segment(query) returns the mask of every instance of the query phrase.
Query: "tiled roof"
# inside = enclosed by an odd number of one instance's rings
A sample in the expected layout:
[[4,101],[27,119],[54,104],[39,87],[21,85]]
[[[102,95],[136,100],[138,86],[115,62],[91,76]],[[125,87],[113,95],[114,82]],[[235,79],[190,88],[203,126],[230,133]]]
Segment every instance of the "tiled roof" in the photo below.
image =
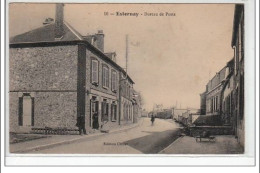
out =
[[208,83],[207,86],[208,84],[208,92],[209,92],[217,86],[224,80],[226,76],[225,75],[226,70],[226,66],[220,70]]
[[[38,28],[22,34],[15,36],[12,38],[10,38],[10,43],[17,43],[36,42],[45,42],[56,41],[55,38],[55,31],[54,33],[55,28],[55,24],[53,22],[52,24],[41,26],[43,27]],[[82,36],[67,23],[65,21],[63,25],[64,27],[64,34],[60,41],[66,41],[79,40],[83,40]]]

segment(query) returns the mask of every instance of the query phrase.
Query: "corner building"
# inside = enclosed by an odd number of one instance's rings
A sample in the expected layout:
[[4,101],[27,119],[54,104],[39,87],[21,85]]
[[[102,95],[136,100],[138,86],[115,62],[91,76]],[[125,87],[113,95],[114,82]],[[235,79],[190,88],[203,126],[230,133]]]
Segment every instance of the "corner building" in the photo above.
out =
[[[114,52],[110,53],[104,53],[104,35],[102,29],[93,35],[83,36],[79,33],[63,19],[63,4],[56,4],[56,17],[55,21],[47,19],[43,26],[10,39],[9,60],[9,123],[9,128],[10,132],[26,132],[30,131],[32,127],[41,128],[47,127],[75,129],[78,116],[84,115],[86,129],[89,130],[93,128],[93,115],[97,114],[100,128],[106,126],[112,127],[124,122],[124,120],[130,120],[132,124],[133,114],[133,109],[132,92],[134,82],[116,62],[116,55]],[[127,76],[124,80],[120,81],[122,74]],[[123,92],[121,97],[119,90],[120,86]],[[126,85],[121,84],[124,81]]]

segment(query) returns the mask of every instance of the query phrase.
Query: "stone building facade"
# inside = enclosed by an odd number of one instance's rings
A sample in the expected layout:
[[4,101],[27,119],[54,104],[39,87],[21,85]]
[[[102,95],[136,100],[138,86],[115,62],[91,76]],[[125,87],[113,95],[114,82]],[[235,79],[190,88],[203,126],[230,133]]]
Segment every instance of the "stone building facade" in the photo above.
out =
[[[120,109],[120,116],[121,114],[120,120],[122,120],[126,122],[124,123],[133,122],[134,122],[133,111],[133,85],[134,83],[125,72],[121,72],[120,78],[119,80],[121,88],[120,91],[120,104],[121,102]],[[135,116],[137,116],[136,114]]]
[[11,44],[9,52],[9,88],[10,126],[10,130],[15,131],[28,130],[27,127],[36,126],[42,127],[49,126],[59,126],[68,127],[76,125],[77,105],[77,74],[78,52],[78,45],[61,45],[52,46],[40,45],[36,46],[25,44]]
[[245,137],[244,110],[244,5],[238,4],[235,7],[234,17],[233,30],[232,40],[231,45],[234,50],[234,75],[233,79],[234,83],[234,92],[233,96],[234,108],[234,123],[235,135],[242,146],[244,146]]
[[[9,60],[9,108],[10,132],[18,132],[29,131],[33,127],[42,127],[76,128],[77,119],[80,115],[84,116],[86,129],[89,130],[93,128],[93,114],[97,115],[100,128],[106,124],[114,126],[119,124],[126,120],[133,122],[133,105],[132,94],[134,82],[116,62],[115,53],[104,53],[104,35],[102,30],[96,34],[88,36],[83,36],[63,20],[63,4],[56,4],[56,17],[55,22],[44,23],[44,26],[14,37],[10,39]],[[128,77],[121,81],[123,75]],[[118,92],[120,87],[123,93]]]
[[240,4],[236,4],[235,7],[234,17],[233,24],[233,29],[231,45],[234,50],[234,58],[231,59],[224,68],[215,75],[209,82],[206,87],[206,115],[219,115],[220,121],[222,126],[231,126],[231,133],[234,134],[241,146],[244,146],[245,140],[244,107],[245,102],[244,101],[245,96],[244,93],[244,5]]
[[223,80],[225,79],[226,71],[226,67],[224,67],[210,80],[206,86],[206,115],[220,115],[220,97],[221,91],[223,87]]
[[228,126],[232,126],[234,121],[233,113],[233,90],[234,86],[233,77],[233,72],[234,58],[227,63],[226,70],[226,77],[224,81],[223,82],[223,88],[221,92],[221,105],[220,111],[221,109],[220,115],[221,113],[221,119],[222,125]]

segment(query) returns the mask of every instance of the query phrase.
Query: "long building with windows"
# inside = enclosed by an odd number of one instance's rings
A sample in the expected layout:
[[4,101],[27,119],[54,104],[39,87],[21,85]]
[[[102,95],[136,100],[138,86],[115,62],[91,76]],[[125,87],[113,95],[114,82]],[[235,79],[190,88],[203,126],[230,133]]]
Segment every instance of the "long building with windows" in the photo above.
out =
[[[217,116],[219,125],[230,126],[232,130],[232,134],[234,134],[240,144],[244,147],[245,139],[245,129],[244,106],[245,102],[244,87],[244,5],[240,4],[236,4],[234,12],[233,29],[232,35],[231,46],[234,50],[234,57],[227,63],[225,67],[218,72],[208,83],[206,87],[206,91],[201,95],[201,99],[206,93],[206,115],[210,115]],[[201,107],[203,108],[205,104],[204,97],[201,103]]]
[[90,130],[94,128],[99,129],[108,126],[114,126],[125,123],[133,123],[133,86],[134,82],[124,70],[116,62],[116,52],[104,53],[104,33],[100,29],[96,34],[83,36],[78,32],[64,20],[63,14],[64,4],[56,4],[56,16],[55,20],[46,19],[42,27],[33,30],[14,37],[10,39],[9,60],[9,112],[10,132],[19,132],[30,131],[32,127],[76,128],[77,119],[80,115],[84,116],[86,129]]
[[223,68],[218,72],[216,74],[208,83],[206,87],[206,115],[219,115],[220,113],[220,99],[221,91],[223,86],[223,82],[226,76],[226,66]]

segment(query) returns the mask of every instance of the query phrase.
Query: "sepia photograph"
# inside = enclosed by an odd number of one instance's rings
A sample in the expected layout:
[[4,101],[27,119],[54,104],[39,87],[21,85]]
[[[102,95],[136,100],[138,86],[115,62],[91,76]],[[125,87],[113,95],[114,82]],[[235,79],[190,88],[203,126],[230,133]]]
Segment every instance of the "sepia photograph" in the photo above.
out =
[[7,153],[12,154],[34,155],[65,154],[113,154],[144,155],[153,154],[166,156],[183,155],[245,155],[246,140],[245,123],[249,117],[254,118],[255,114],[245,114],[245,106],[248,101],[245,95],[245,63],[247,59],[245,51],[245,5],[241,3],[213,3],[209,4],[161,3],[60,3],[13,2],[8,4],[8,67],[8,100],[7,131],[8,142]]

